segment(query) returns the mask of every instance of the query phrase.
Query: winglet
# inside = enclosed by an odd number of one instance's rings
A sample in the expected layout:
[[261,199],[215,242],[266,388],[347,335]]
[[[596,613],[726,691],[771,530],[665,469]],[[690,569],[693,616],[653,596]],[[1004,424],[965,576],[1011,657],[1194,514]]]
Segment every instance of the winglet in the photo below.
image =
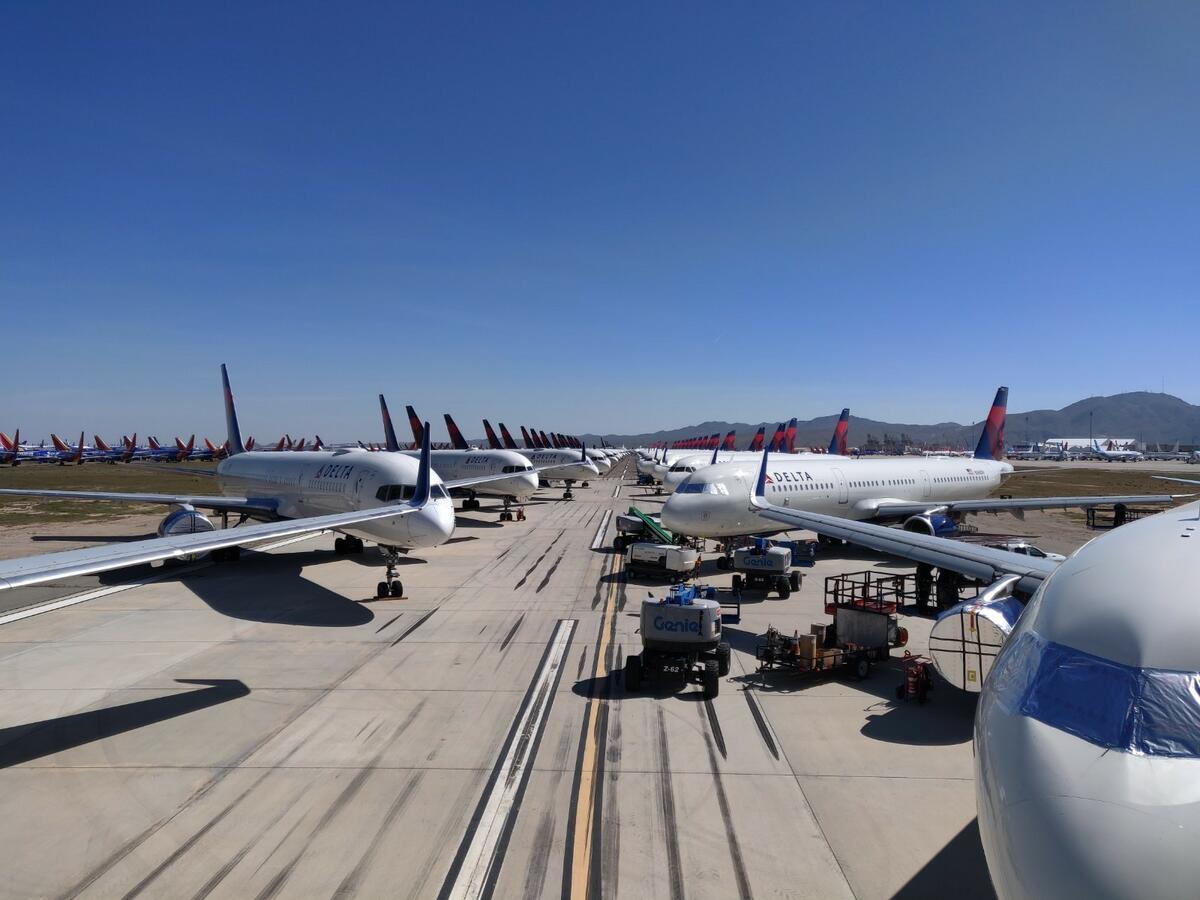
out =
[[580,461],[586,464],[589,460],[586,453],[586,444],[582,442],[580,443],[581,455]]
[[242,442],[226,365],[221,363],[221,370],[227,426],[227,437],[230,449],[229,455],[245,452],[245,448]]
[[974,455],[975,459],[986,459],[1001,460],[1004,456],[1004,433],[1008,395],[1008,387],[1002,385],[997,391],[994,401],[986,420]]
[[771,504],[766,500],[765,493],[765,488],[768,478],[767,470],[770,450],[769,448],[764,450],[759,472],[756,481],[754,490],[751,496],[751,507],[762,509],[768,508]]
[[385,435],[385,444],[387,451],[394,452],[401,450],[397,438],[386,402],[383,394],[378,394]]
[[431,493],[431,443],[429,422],[423,422],[421,446],[417,479],[415,484],[413,497],[410,502],[411,506],[418,508],[425,506],[429,501]]
[[714,446],[712,456],[710,461],[710,465],[715,465],[717,462],[720,449],[719,447]]

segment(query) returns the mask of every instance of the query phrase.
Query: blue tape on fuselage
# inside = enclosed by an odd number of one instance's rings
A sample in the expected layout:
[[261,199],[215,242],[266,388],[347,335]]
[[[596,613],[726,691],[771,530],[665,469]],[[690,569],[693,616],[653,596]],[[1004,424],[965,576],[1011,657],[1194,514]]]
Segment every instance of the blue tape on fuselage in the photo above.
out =
[[1128,666],[1049,641],[1029,630],[1006,647],[989,678],[988,687],[1010,713],[1024,715],[1108,749],[1150,756],[1200,758],[1200,677],[1199,673]]

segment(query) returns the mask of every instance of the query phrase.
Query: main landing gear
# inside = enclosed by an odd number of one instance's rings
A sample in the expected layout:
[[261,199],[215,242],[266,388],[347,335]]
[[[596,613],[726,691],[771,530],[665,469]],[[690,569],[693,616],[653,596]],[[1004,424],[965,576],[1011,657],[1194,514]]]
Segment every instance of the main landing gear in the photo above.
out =
[[463,500],[462,507],[463,511],[479,510],[481,508],[481,504],[474,492],[470,492],[467,498]]
[[336,555],[360,554],[364,552],[364,544],[362,540],[354,536],[347,535],[347,536],[335,538],[334,549]]
[[380,549],[384,556],[386,567],[385,580],[377,584],[376,599],[383,599],[389,597],[399,598],[403,596],[403,584],[396,576],[396,566],[399,561],[400,555],[398,548],[380,545]]

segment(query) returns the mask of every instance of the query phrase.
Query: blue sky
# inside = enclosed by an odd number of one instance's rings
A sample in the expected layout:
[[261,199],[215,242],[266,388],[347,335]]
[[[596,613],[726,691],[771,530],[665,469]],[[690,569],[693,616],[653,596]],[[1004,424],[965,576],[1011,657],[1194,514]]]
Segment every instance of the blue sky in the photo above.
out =
[[482,416],[567,431],[639,431],[715,419],[758,420],[854,411],[890,421],[979,420],[999,382],[1011,385],[1013,410],[1061,406],[1087,395],[1160,387],[1199,403],[1200,254],[1200,7],[1195,4],[581,4],[6,4],[0,12],[0,291],[6,363],[0,429],[221,434],[217,364],[229,362],[247,432],[374,437],[378,391],[434,420],[447,410],[473,435]]

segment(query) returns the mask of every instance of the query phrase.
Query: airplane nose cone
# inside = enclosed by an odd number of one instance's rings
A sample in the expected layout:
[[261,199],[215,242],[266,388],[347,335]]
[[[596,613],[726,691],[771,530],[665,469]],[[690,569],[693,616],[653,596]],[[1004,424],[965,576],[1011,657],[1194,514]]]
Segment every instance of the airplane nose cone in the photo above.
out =
[[1159,815],[1098,799],[1064,796],[1043,796],[1005,807],[1001,819],[1003,853],[988,852],[988,866],[1000,900],[1021,900],[1052,897],[1073,898],[1195,898],[1200,866],[1196,862],[1196,832],[1192,829]]
[[691,526],[694,517],[687,508],[687,497],[673,493],[667,500],[661,511],[661,520],[663,527],[670,531],[680,533],[687,533],[687,529]]

